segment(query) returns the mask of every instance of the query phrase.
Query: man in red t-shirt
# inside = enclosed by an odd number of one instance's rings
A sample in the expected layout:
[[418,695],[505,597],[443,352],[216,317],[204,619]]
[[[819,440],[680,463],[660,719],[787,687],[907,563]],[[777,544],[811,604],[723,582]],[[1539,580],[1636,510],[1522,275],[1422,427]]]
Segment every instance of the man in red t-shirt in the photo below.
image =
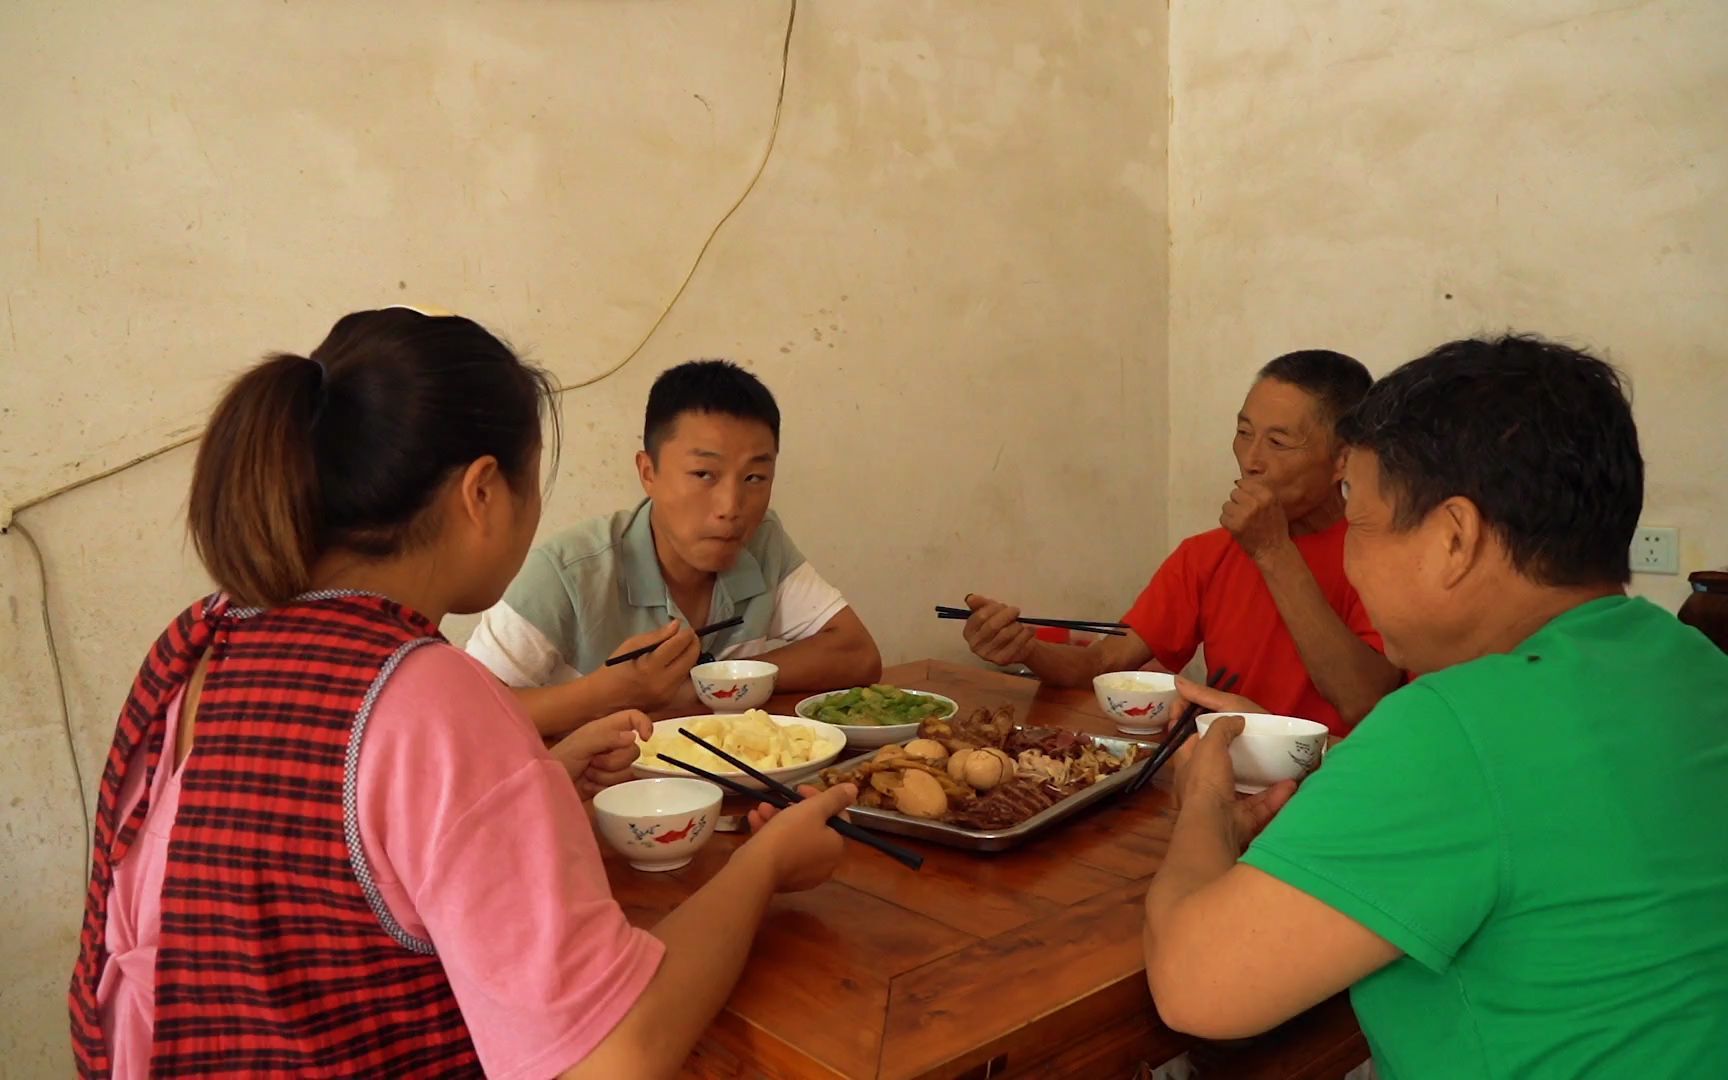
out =
[[1220,528],[1185,539],[1157,571],[1124,620],[1131,632],[1083,647],[1040,641],[1032,627],[1018,623],[1019,610],[982,596],[970,596],[965,638],[974,653],[993,664],[1025,664],[1046,683],[1081,687],[1104,672],[1138,669],[1152,660],[1168,671],[1181,671],[1204,644],[1208,667],[1240,675],[1237,691],[1271,711],[1323,721],[1335,735],[1345,735],[1403,676],[1383,655],[1383,643],[1343,573],[1344,503],[1340,488],[1345,452],[1335,435],[1335,421],[1361,399],[1373,380],[1364,365],[1337,352],[1310,350],[1282,355],[1262,368],[1237,415],[1234,451],[1241,474],[1221,511]]

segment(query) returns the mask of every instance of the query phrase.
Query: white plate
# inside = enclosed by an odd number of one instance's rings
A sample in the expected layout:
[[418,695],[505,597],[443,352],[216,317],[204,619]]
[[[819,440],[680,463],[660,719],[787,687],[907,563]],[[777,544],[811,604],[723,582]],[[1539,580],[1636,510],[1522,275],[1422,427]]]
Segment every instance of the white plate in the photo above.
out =
[[[772,770],[760,770],[772,778],[789,785],[813,775],[838,757],[845,747],[845,741],[838,727],[799,716],[774,715],[769,718],[782,726],[806,727],[814,731],[815,753],[809,763]],[[687,777],[692,775],[677,767],[657,760],[638,759],[632,768],[636,775],[644,778],[668,776]],[[763,790],[762,784],[737,769],[708,769],[716,775],[732,779],[753,790]],[[675,729],[711,717],[704,715],[661,720],[654,723],[655,734],[666,728]],[[736,721],[742,718],[736,713],[716,716],[723,721]],[[701,751],[695,744],[680,738],[693,751]],[[672,749],[674,757],[684,757]]]
[[[916,737],[919,723],[882,726],[864,725],[835,725],[814,721],[831,730],[843,733],[848,746],[863,749],[877,748],[893,743],[899,743]],[[795,710],[799,717],[808,719],[805,713],[830,697],[849,692],[850,689],[823,693],[808,697],[797,703]],[[945,704],[949,711],[943,718],[951,718],[958,713],[958,705],[953,699],[928,691],[905,689],[903,693],[924,697]]]

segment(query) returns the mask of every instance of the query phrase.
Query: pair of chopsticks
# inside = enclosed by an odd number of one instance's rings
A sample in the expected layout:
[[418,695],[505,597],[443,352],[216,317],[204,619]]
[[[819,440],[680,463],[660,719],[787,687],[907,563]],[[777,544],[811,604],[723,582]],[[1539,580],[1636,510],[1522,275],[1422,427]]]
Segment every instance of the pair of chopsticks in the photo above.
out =
[[[660,759],[755,802],[767,802],[782,809],[801,801],[803,797],[793,789],[770,777],[684,728],[679,728],[680,734],[763,784],[766,790],[754,791],[735,781],[681,761],[662,752],[658,755]],[[842,835],[876,849],[914,870],[922,868],[923,856],[884,840],[839,816],[828,818],[827,824]]]
[[[610,658],[604,662],[604,666],[614,666],[632,661],[657,649],[659,644],[634,649]],[[700,638],[741,625],[744,620],[741,615],[700,628],[695,631],[696,636]]]
[[[1126,623],[1020,617],[1016,621],[1024,625],[1075,630],[1110,636],[1125,636],[1128,627]],[[968,609],[937,605],[935,609],[938,619],[965,620],[973,613]]]
[[[1196,703],[1191,702],[1156,754],[1147,766],[1122,789],[1124,796],[1132,795],[1147,785],[1155,774],[1197,730],[1197,718],[1202,708]],[[1207,686],[1229,693],[1238,681],[1238,675],[1227,674],[1226,669],[1220,668],[1209,677]]]

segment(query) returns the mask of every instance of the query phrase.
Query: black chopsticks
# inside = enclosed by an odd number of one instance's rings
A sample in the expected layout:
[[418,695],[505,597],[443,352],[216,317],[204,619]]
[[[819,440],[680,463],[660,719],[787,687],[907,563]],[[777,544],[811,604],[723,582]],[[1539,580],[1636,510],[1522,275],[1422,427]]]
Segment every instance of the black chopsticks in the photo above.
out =
[[[656,644],[632,650],[607,659],[602,666],[613,666],[632,661],[653,651],[660,646]],[[744,620],[742,616],[735,617],[697,629],[694,634],[700,638],[741,625]]]
[[[679,733],[764,785],[765,791],[754,791],[735,781],[688,764],[662,753],[657,756],[670,764],[721,785],[739,795],[758,802],[767,802],[782,809],[802,800],[802,796],[794,790],[687,730],[680,727]],[[884,840],[839,816],[828,818],[827,824],[842,835],[876,849],[914,870],[921,869],[923,857],[919,854]]]
[[[1148,784],[1153,776],[1175,753],[1197,729],[1196,719],[1200,712],[1200,705],[1190,702],[1153,759],[1121,790],[1124,796],[1132,795]],[[1220,667],[1210,678],[1207,685],[1227,693],[1236,685],[1239,677],[1231,673],[1225,681],[1226,670]]]
[[[1025,625],[1076,630],[1111,636],[1125,636],[1128,627],[1127,623],[1077,620],[1047,619],[1020,617],[1016,621]],[[968,609],[937,605],[935,611],[939,619],[965,620],[973,613]]]

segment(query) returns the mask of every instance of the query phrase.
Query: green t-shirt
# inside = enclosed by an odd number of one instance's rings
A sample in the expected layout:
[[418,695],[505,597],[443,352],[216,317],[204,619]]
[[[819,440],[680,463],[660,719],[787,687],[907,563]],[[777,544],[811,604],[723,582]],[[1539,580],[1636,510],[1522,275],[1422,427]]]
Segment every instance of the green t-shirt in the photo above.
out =
[[1247,852],[1243,861],[1321,900],[1385,938],[1406,955],[1353,987],[1352,1001],[1383,1077],[1728,1077],[1728,658],[1700,634],[1644,600],[1615,597],[1589,602],[1554,619],[1516,649],[1427,675],[1389,697],[1333,753]]

